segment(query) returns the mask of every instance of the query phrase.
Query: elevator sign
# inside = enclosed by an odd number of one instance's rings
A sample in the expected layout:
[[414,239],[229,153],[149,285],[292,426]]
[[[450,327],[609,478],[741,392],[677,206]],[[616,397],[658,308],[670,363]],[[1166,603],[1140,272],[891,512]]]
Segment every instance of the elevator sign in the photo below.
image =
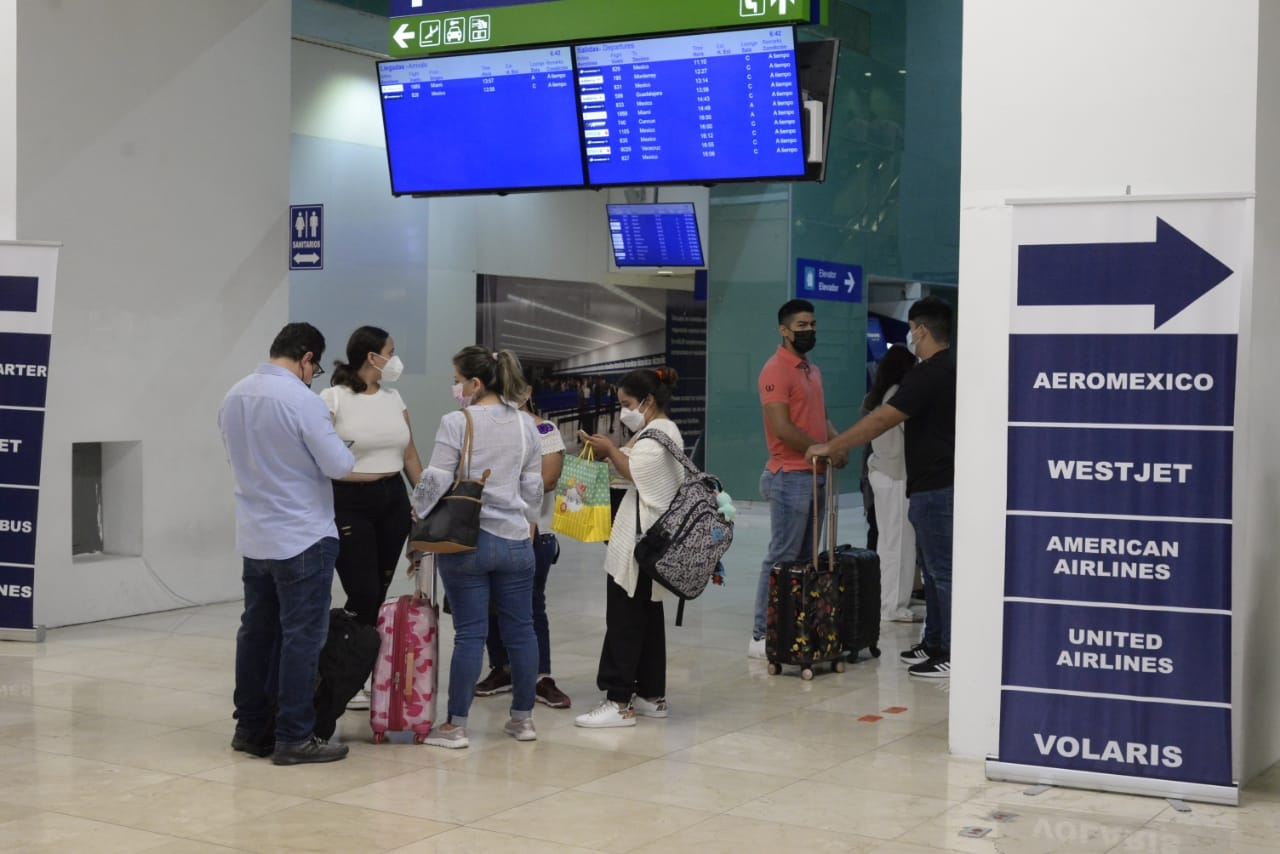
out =
[[1251,221],[1245,200],[1124,200],[1114,202],[1029,204],[1015,207],[1016,295],[1011,311],[1004,631],[999,759],[988,763],[989,777],[1236,803],[1231,760],[1231,542],[1237,347],[1240,299],[1251,258]]

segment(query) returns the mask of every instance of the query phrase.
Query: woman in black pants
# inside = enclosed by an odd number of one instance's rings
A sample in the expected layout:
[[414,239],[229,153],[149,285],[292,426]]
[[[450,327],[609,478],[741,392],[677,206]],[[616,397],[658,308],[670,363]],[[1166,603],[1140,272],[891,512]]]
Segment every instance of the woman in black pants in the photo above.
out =
[[[348,443],[357,461],[351,474],[334,484],[335,518],[340,538],[336,569],[347,597],[345,607],[360,622],[375,627],[378,613],[403,553],[411,522],[410,507],[402,472],[417,484],[423,469],[412,437],[407,410],[398,392],[385,386],[399,377],[404,367],[394,351],[394,342],[385,330],[365,325],[351,334],[346,349],[347,362],[335,361],[331,387],[320,393],[333,417],[338,436]],[[361,691],[348,708],[368,708],[368,693]]]
[[639,530],[647,530],[666,509],[686,476],[682,464],[656,440],[645,441],[647,433],[663,432],[678,448],[684,445],[679,429],[667,414],[678,377],[672,368],[642,369],[630,372],[618,383],[622,424],[637,435],[621,449],[608,436],[579,434],[581,439],[594,447],[597,458],[606,459],[631,483],[618,510],[606,552],[606,630],[597,677],[597,686],[607,695],[597,708],[575,718],[575,726],[592,728],[635,726],[637,717],[667,718],[669,709],[665,698],[666,654],[663,599],[672,597],[640,570],[633,554]]

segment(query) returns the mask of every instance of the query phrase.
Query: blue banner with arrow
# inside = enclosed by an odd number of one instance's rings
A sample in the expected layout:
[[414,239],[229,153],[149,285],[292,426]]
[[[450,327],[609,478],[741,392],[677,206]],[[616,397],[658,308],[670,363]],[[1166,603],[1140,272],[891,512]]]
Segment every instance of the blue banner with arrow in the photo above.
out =
[[1127,198],[1079,203],[1029,203],[1015,207],[1016,277],[1010,327],[1004,646],[999,758],[987,763],[992,778],[1234,803],[1239,799],[1231,768],[1231,546],[1237,356],[1242,268],[1252,267],[1248,207],[1239,199],[1149,200]]

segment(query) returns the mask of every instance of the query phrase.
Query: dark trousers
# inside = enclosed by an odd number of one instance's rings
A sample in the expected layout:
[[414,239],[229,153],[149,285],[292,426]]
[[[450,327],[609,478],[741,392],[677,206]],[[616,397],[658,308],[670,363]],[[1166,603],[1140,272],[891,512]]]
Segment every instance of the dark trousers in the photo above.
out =
[[[551,673],[549,625],[546,609],[546,585],[550,568],[559,556],[559,545],[554,533],[538,534],[533,543],[535,566],[532,600],[534,629],[538,645],[538,674],[542,675]],[[496,669],[510,666],[510,660],[501,637],[497,608],[490,608],[488,636],[486,642],[491,668]]]
[[272,707],[277,706],[274,727],[276,745],[299,745],[311,737],[315,723],[314,698],[318,659],[327,635],[334,559],[338,544],[327,536],[292,558],[281,560],[243,558],[244,607],[236,639],[234,703],[237,733],[253,739],[269,741]]
[[335,518],[339,534],[339,547],[336,569],[347,597],[345,609],[355,614],[358,622],[376,627],[378,613],[402,556],[411,524],[410,507],[406,488],[400,474],[375,481],[363,482],[334,481]]
[[611,577],[607,577],[606,630],[598,671],[597,686],[606,693],[608,699],[620,703],[629,702],[634,694],[649,699],[665,697],[665,627],[663,603],[651,601],[653,580],[641,573],[634,596],[630,597]]

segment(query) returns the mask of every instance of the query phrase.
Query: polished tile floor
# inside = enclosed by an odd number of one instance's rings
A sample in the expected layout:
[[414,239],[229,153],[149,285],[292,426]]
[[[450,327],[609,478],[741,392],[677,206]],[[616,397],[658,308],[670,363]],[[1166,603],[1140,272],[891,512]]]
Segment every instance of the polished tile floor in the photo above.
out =
[[[427,852],[869,852],[901,854],[947,851],[1040,854],[1044,852],[1272,852],[1280,850],[1280,771],[1273,769],[1245,792],[1240,809],[1197,806],[1181,814],[1161,800],[1054,789],[1030,798],[1022,786],[985,781],[980,762],[947,756],[947,682],[909,680],[893,658],[914,640],[915,626],[885,623],[882,657],[803,683],[794,672],[770,678],[763,662],[745,659],[757,562],[767,539],[767,513],[757,505],[740,514],[727,587],[711,589],[689,609],[686,627],[669,629],[669,720],[642,719],[635,729],[590,731],[572,727],[572,715],[591,707],[603,609],[602,546],[566,542],[549,587],[555,676],[574,701],[573,711],[536,710],[537,743],[516,743],[502,734],[507,698],[477,699],[471,716],[471,749],[455,752],[403,743],[373,746],[364,713],[348,713],[339,730],[352,755],[333,765],[283,768],[230,751],[233,643],[240,605],[230,603],[53,630],[43,646],[0,643],[0,851],[65,852]],[[861,542],[858,511],[842,520],[841,540]],[[967,838],[962,830],[987,828],[984,838]],[[443,657],[447,663],[451,631],[445,628]]]

